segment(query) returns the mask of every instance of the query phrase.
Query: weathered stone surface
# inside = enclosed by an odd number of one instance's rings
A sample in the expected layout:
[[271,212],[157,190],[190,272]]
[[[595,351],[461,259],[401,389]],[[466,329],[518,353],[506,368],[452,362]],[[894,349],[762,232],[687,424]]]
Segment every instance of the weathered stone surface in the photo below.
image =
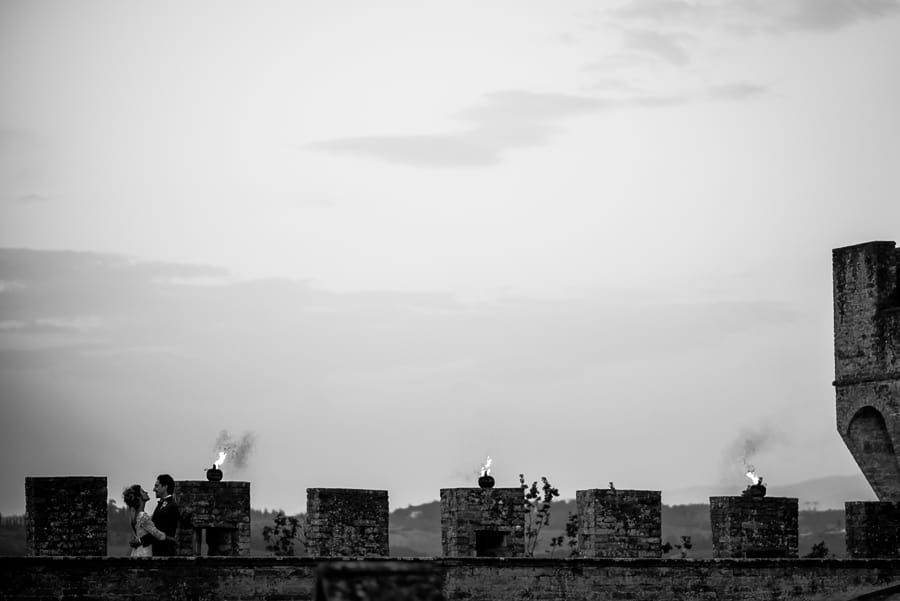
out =
[[382,490],[326,488],[307,488],[307,549],[310,555],[321,557],[386,557],[389,553],[389,512],[388,491]]
[[743,496],[710,497],[710,517],[715,558],[773,558],[777,557],[794,558],[798,555],[798,498],[772,497],[758,498]]
[[[724,600],[760,601],[804,601],[847,600],[900,585],[900,560],[720,559],[716,560],[622,559],[447,558],[434,560],[399,560],[387,563],[409,566],[408,580],[402,573],[377,575],[378,567],[369,570],[370,578],[345,575],[359,586],[350,592],[344,585],[327,589],[334,594],[351,594],[337,599],[402,599],[403,581],[410,584],[435,582],[426,573],[434,568],[442,584],[443,599],[464,601],[508,601],[528,599],[547,601],[701,601]],[[34,601],[40,599],[73,599],[100,601],[263,601],[311,601],[316,598],[318,567],[325,562],[311,558],[241,557],[165,557],[145,559],[112,558],[10,557],[0,563],[0,598],[4,601]],[[379,587],[384,582],[398,597],[380,596]],[[367,571],[366,561],[350,560],[342,563]],[[433,600],[430,587],[421,599]]]
[[851,558],[900,557],[900,503],[886,502],[845,502],[846,543],[847,553]]
[[316,589],[316,601],[443,601],[443,575],[439,565],[423,562],[387,561],[382,562],[364,561],[362,562],[337,562],[324,564],[318,569]]
[[107,502],[108,494],[107,477],[75,476],[71,477],[27,477],[25,483],[26,509],[25,523],[26,527],[26,546],[28,555],[39,556],[103,556],[107,554],[108,509]]
[[440,490],[442,555],[446,557],[473,557],[480,556],[503,557],[520,557],[524,555],[525,545],[524,537],[525,513],[523,489],[517,488],[456,488]]
[[590,489],[576,491],[576,502],[578,518],[578,553],[583,557],[661,557],[661,491],[614,489]]
[[178,555],[250,555],[250,482],[224,481],[198,481],[176,481],[174,497],[180,512],[179,526],[176,534]]
[[900,437],[900,251],[893,242],[872,242],[833,250],[834,353],[835,357],[836,419],[838,431],[880,501],[900,502],[900,466],[896,452]]

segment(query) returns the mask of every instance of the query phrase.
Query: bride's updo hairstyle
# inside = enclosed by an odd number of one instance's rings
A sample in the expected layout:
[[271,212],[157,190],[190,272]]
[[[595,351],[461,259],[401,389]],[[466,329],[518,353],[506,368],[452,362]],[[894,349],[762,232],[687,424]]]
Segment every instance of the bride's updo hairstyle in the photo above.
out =
[[142,487],[138,484],[134,484],[124,489],[123,494],[123,499],[126,506],[133,509],[137,509],[140,505],[142,494]]

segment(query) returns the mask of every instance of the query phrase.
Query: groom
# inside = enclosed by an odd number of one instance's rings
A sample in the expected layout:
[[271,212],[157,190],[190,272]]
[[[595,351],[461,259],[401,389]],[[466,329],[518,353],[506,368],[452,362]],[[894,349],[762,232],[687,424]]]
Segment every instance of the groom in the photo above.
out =
[[[169,537],[175,537],[179,519],[179,510],[172,496],[174,489],[174,479],[168,474],[160,474],[156,480],[153,489],[158,502],[151,518],[155,526]],[[176,546],[175,541],[168,538],[164,542],[153,538],[152,547],[152,556],[171,556],[176,555]]]

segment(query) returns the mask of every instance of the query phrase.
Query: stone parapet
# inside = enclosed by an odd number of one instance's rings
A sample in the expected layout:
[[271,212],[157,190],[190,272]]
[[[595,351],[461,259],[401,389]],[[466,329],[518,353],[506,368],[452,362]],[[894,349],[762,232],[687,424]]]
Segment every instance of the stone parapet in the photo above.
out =
[[525,503],[522,488],[453,488],[440,490],[441,514],[441,532],[442,552],[445,557],[522,557],[525,550]]
[[743,496],[710,497],[710,517],[715,558],[795,558],[798,554],[798,498],[772,497],[755,498]]
[[433,562],[373,561],[338,561],[324,564],[319,568],[316,579],[316,601],[444,601],[443,588],[443,574],[439,566]]
[[179,528],[176,534],[178,555],[208,555],[245,556],[250,555],[251,514],[250,509],[250,482],[240,481],[191,481],[176,481],[174,497],[180,512]]
[[65,477],[27,477],[25,483],[26,511],[25,521],[27,554],[35,556],[103,556],[107,554],[108,510],[108,486],[106,477],[86,476],[69,476]]
[[[633,559],[461,558],[391,560],[368,566],[369,562],[349,560],[347,570],[334,569],[335,562],[293,557],[163,557],[141,560],[114,558],[7,557],[0,564],[0,597],[5,601],[33,601],[41,599],[78,599],[98,601],[172,600],[237,601],[340,599],[404,599],[411,586],[427,601],[433,601],[433,585],[440,585],[444,599],[478,601],[519,601],[526,598],[553,601],[617,600],[648,601],[708,601],[712,599],[751,601],[808,601],[828,599],[888,599],[900,589],[900,561],[884,559],[852,560],[821,559],[721,559],[717,560]],[[317,583],[323,584],[323,596],[317,596]],[[320,582],[324,574],[332,583]]]
[[900,503],[888,502],[845,502],[846,547],[848,556],[852,558],[870,558],[881,557],[900,558]]
[[320,557],[385,557],[389,555],[389,512],[388,491],[381,490],[332,488],[307,488],[307,518],[306,526],[307,550],[310,555]]
[[578,549],[581,557],[661,557],[661,491],[615,489],[590,489],[576,491],[576,501],[578,520]]

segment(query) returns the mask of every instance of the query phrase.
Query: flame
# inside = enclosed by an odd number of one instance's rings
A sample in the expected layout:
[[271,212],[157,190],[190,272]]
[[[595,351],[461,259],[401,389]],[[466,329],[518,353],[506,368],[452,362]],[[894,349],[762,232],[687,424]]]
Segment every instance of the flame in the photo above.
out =
[[746,472],[746,476],[751,480],[754,485],[758,484],[760,480],[759,476],[756,474],[755,470],[751,469],[750,470]]
[[481,469],[481,476],[486,476],[490,475],[490,467],[492,463],[492,460],[490,456],[488,456],[484,464]]
[[214,468],[219,469],[224,462],[226,458],[227,454],[225,451],[219,451],[219,454],[218,458],[214,463]]

